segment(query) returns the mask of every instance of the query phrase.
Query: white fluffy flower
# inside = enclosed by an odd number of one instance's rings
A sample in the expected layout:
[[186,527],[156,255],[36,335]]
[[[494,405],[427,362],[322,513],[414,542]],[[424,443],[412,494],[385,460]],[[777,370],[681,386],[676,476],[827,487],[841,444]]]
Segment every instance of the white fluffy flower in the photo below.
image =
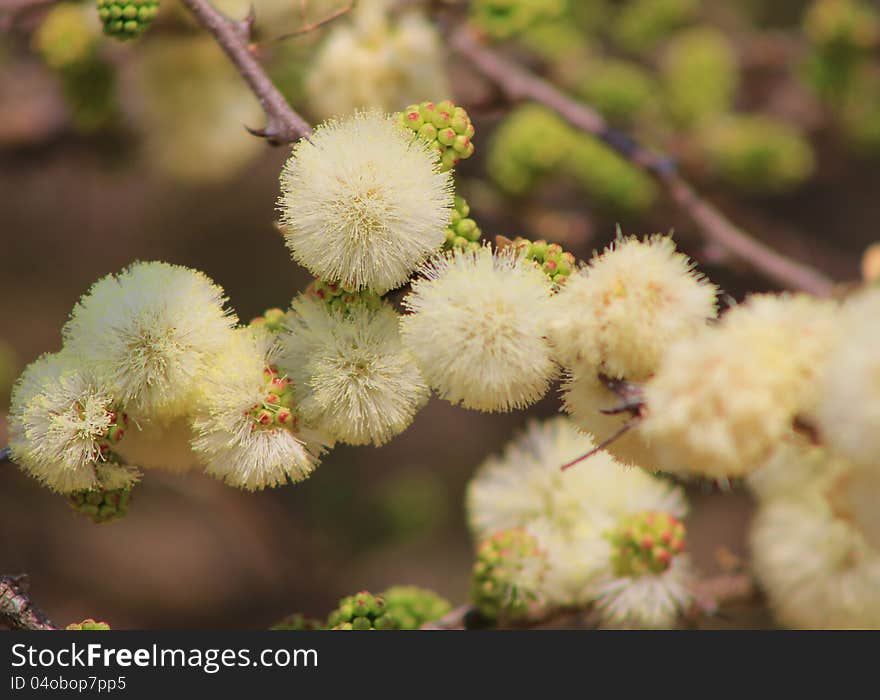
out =
[[299,410],[305,422],[336,440],[352,444],[383,444],[407,428],[428,398],[429,391],[412,356],[403,346],[400,336],[398,313],[386,303],[375,309],[356,301],[346,309],[330,310],[322,300],[302,295],[293,301],[287,322],[291,331],[282,337],[284,351],[278,363],[291,377]]
[[347,114],[359,108],[373,108],[395,110],[428,97],[446,95],[449,91],[445,72],[441,38],[437,31],[420,12],[404,12],[397,20],[390,17],[388,0],[361,0],[351,15],[353,21],[336,23],[330,29],[325,41],[310,62],[306,83],[309,104],[320,117],[332,117]]
[[523,434],[508,445],[500,457],[490,457],[478,470],[468,487],[466,502],[469,523],[476,539],[481,540],[495,532],[512,528],[525,528],[537,539],[541,549],[546,552],[548,565],[542,594],[554,605],[584,604],[595,598],[597,582],[607,580],[612,572],[612,549],[605,535],[622,520],[637,513],[652,512],[668,513],[676,518],[683,517],[687,508],[681,489],[641,470],[625,468],[603,451],[564,471],[559,467],[594,447],[593,440],[578,431],[568,419],[560,417],[543,423],[531,423]]
[[839,343],[829,356],[823,370],[819,391],[821,397],[816,411],[820,431],[824,440],[842,455],[860,464],[876,467],[880,464],[880,351],[880,289],[872,288],[849,301],[845,306]]
[[75,307],[64,331],[66,346],[94,371],[102,383],[126,408],[134,420],[167,422],[183,415],[192,407],[198,388],[198,383],[216,353],[230,341],[236,319],[224,306],[223,290],[200,272],[183,267],[160,262],[136,263],[117,275],[109,275],[98,281]]
[[275,337],[271,333],[244,328],[237,330],[223,353],[216,358],[202,382],[202,399],[192,427],[196,435],[192,447],[205,460],[207,472],[231,485],[250,490],[282,485],[289,481],[298,482],[308,477],[317,464],[317,456],[322,450],[322,440],[316,433],[302,428],[290,395],[286,378],[275,369],[277,349]]
[[669,236],[656,235],[643,239],[621,236],[607,249],[593,258],[587,266],[571,276],[554,300],[550,338],[558,360],[565,368],[642,382],[656,371],[663,353],[672,342],[698,331],[717,315],[716,300],[718,289],[694,270],[694,262],[678,251]]
[[821,469],[809,468],[810,475],[795,491],[763,493],[751,531],[752,566],[780,622],[790,627],[827,629],[850,628],[880,628],[880,522],[876,507],[876,495],[880,490],[880,474],[875,470],[858,468],[842,459],[827,454]]
[[660,573],[639,576],[607,577],[596,584],[592,592],[595,597],[595,608],[604,627],[629,629],[662,629],[674,626],[678,617],[693,600],[694,571],[687,555],[678,555],[672,559],[668,569]]
[[402,318],[403,341],[416,357],[428,382],[445,400],[483,411],[506,411],[527,406],[543,396],[557,371],[545,337],[551,288],[547,277],[540,269],[508,250],[494,253],[486,246],[474,251],[457,250],[451,254],[434,258],[423,270],[424,277],[415,281],[404,303],[410,313]]
[[793,419],[813,408],[817,399],[817,374],[836,338],[835,304],[799,295],[757,295],[727,313],[718,325],[672,345],[663,358],[662,366],[644,388],[648,415],[637,428],[657,456],[662,469],[673,472],[697,473],[715,479],[744,475],[758,468],[775,450],[782,440],[793,438]]
[[13,458],[27,472],[53,490],[63,493],[96,488],[108,481],[131,483],[136,479],[136,471],[109,462],[99,471],[98,466],[110,457],[110,432],[116,430],[121,412],[113,397],[99,384],[92,373],[82,368],[66,353],[42,355],[26,369],[13,391],[10,412],[10,444]]
[[295,259],[319,278],[353,288],[365,288],[381,293],[405,283],[415,269],[443,244],[453,202],[450,173],[440,173],[439,155],[425,142],[410,135],[391,118],[376,112],[363,112],[341,121],[328,121],[296,145],[281,175],[282,194],[278,201],[285,240]]

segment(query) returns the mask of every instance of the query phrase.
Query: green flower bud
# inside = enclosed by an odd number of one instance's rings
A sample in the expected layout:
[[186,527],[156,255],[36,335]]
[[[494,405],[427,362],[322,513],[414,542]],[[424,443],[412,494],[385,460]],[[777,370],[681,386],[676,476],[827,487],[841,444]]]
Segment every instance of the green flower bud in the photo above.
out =
[[328,618],[327,627],[333,630],[390,630],[398,628],[396,620],[387,613],[385,599],[380,596],[375,596],[365,590],[359,593],[342,599],[337,609],[330,613]]
[[605,535],[613,547],[612,562],[616,577],[634,577],[661,573],[670,567],[673,558],[685,549],[685,528],[683,523],[668,513],[642,512],[624,519],[615,530]]
[[470,212],[470,207],[462,197],[456,196],[454,202],[454,208],[451,216],[450,225],[446,228],[444,249],[449,250],[454,248],[469,249],[478,248],[480,244],[474,245],[481,238],[481,231],[474,220],[466,217]]
[[525,617],[540,603],[540,588],[546,566],[546,559],[535,538],[523,529],[511,529],[497,533],[481,543],[478,547],[471,582],[471,599],[482,615],[490,619],[503,619],[512,620]]
[[100,622],[90,618],[88,618],[80,622],[67,625],[65,629],[69,631],[107,631],[111,629],[110,625],[105,622]]
[[140,36],[149,26],[155,18],[158,12],[159,4],[158,0],[96,0],[99,16],[102,22],[105,34],[121,40],[128,40]]
[[397,624],[397,629],[408,630],[418,629],[425,623],[434,621],[442,617],[450,611],[452,606],[449,601],[441,597],[432,591],[414,586],[395,586],[385,591],[382,595],[385,601],[387,615],[395,620]]
[[122,517],[127,513],[130,500],[131,487],[109,490],[101,489],[77,491],[68,495],[68,503],[74,511],[90,518],[94,523],[98,524],[112,521]]
[[456,166],[460,160],[468,158],[474,153],[474,146],[471,140],[475,131],[466,110],[456,106],[447,99],[435,105],[430,102],[424,102],[419,105],[411,105],[403,112],[397,115],[398,121],[408,128],[416,132],[418,137],[435,147],[440,154],[442,170],[449,170]]

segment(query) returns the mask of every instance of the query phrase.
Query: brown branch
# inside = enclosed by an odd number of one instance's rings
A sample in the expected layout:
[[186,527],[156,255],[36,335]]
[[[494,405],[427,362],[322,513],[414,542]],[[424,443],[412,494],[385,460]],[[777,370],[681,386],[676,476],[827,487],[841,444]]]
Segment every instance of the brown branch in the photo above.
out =
[[531,100],[549,107],[575,128],[602,140],[616,152],[658,180],[675,203],[688,214],[709,240],[752,265],[770,279],[783,286],[825,297],[832,295],[833,282],[827,276],[807,265],[791,259],[752,237],[727,219],[716,207],[701,198],[681,176],[671,158],[647,149],[627,135],[611,129],[597,111],[565,95],[549,83],[481,44],[470,29],[462,28],[451,34],[449,45],[468,60],[512,100]]
[[270,44],[276,43],[312,32],[325,25],[347,14],[352,11],[356,4],[357,0],[350,0],[347,5],[341,7],[321,18],[312,22],[308,22],[298,29],[267,40],[265,43]]
[[249,44],[251,28],[254,20],[252,11],[243,22],[236,22],[223,15],[206,0],[180,0],[206,30],[211,33],[258,99],[266,115],[267,121],[265,128],[259,130],[247,128],[252,134],[266,138],[273,145],[292,143],[312,132],[310,125],[295,112],[268,76],[252,52]]
[[59,629],[32,601],[27,592],[28,580],[26,575],[11,576],[7,575],[0,575],[0,622],[16,630],[55,630]]
[[56,3],[60,0],[0,0],[0,31],[4,31],[8,30],[13,26],[20,16],[26,15],[32,11],[45,8]]

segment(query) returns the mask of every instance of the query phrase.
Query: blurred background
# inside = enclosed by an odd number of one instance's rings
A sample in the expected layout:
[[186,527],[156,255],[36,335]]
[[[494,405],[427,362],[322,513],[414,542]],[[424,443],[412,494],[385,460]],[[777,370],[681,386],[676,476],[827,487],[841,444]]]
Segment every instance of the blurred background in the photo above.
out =
[[[875,3],[852,0],[619,0],[484,0],[430,3],[327,0],[256,0],[255,51],[294,106],[313,122],[366,105],[396,111],[415,101],[452,97],[469,111],[476,127],[476,154],[457,168],[456,181],[485,237],[522,235],[557,242],[584,260],[611,240],[616,226],[636,235],[673,230],[677,243],[733,298],[774,287],[706,241],[645,174],[537,106],[511,106],[462,59],[445,51],[443,33],[466,21],[504,52],[598,109],[616,127],[677,159],[685,176],[737,223],[761,240],[843,282],[857,278],[862,251],[877,238],[880,203],[880,23]],[[260,109],[218,49],[173,0],[163,0],[158,18],[140,39],[123,43],[103,35],[95,4],[0,1],[0,444],[6,444],[5,412],[12,380],[40,353],[60,349],[60,329],[77,299],[98,278],[138,260],[163,260],[201,269],[223,287],[242,321],[289,302],[310,280],[292,261],[273,223],[279,171],[289,149],[270,147],[244,130],[264,126]],[[31,574],[33,597],[59,625],[91,616],[121,628],[264,628],[294,610],[323,618],[343,595],[403,582],[428,586],[459,604],[465,600],[473,551],[463,514],[463,488],[476,467],[530,419],[554,415],[561,405],[555,392],[527,412],[484,416],[433,399],[409,430],[382,448],[335,448],[311,478],[301,484],[254,494],[240,492],[202,475],[147,474],[125,519],[98,527],[72,513],[66,503],[7,463],[0,466],[0,572]],[[688,542],[702,571],[713,573],[719,546],[742,556],[751,505],[745,492],[692,483]],[[227,0],[215,3],[232,16],[244,16],[249,3]],[[761,614],[717,624],[761,625]]]

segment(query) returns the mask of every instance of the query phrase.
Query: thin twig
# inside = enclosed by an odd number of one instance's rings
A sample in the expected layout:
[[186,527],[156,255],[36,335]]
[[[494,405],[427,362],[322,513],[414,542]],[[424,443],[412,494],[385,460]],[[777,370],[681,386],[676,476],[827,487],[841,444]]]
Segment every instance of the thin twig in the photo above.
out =
[[549,83],[481,44],[469,28],[460,28],[450,36],[449,45],[472,63],[512,100],[532,100],[551,108],[575,128],[600,139],[620,155],[650,174],[662,184],[674,202],[689,215],[707,238],[739,258],[748,262],[770,279],[784,287],[805,291],[821,297],[831,296],[833,281],[812,267],[789,258],[754,238],[731,222],[715,207],[701,198],[681,176],[671,158],[647,149],[627,135],[611,129],[597,111],[565,95]]
[[31,599],[27,591],[29,582],[26,575],[0,575],[0,623],[17,630],[55,630],[60,629],[36,605]]
[[202,26],[211,33],[257,97],[266,115],[267,123],[264,129],[248,129],[252,134],[266,138],[273,145],[292,143],[312,132],[311,127],[289,104],[273,83],[251,51],[249,43],[251,29],[253,22],[253,12],[242,22],[236,22],[223,15],[206,0],[180,0]]
[[347,14],[353,10],[358,0],[350,0],[348,4],[335,10],[322,18],[305,24],[298,29],[267,40],[262,43],[273,44],[309,33]]
[[604,449],[624,435],[636,425],[640,419],[640,416],[634,416],[621,425],[621,427],[590,450],[585,453],[566,463],[559,468],[563,471],[591,457]]

